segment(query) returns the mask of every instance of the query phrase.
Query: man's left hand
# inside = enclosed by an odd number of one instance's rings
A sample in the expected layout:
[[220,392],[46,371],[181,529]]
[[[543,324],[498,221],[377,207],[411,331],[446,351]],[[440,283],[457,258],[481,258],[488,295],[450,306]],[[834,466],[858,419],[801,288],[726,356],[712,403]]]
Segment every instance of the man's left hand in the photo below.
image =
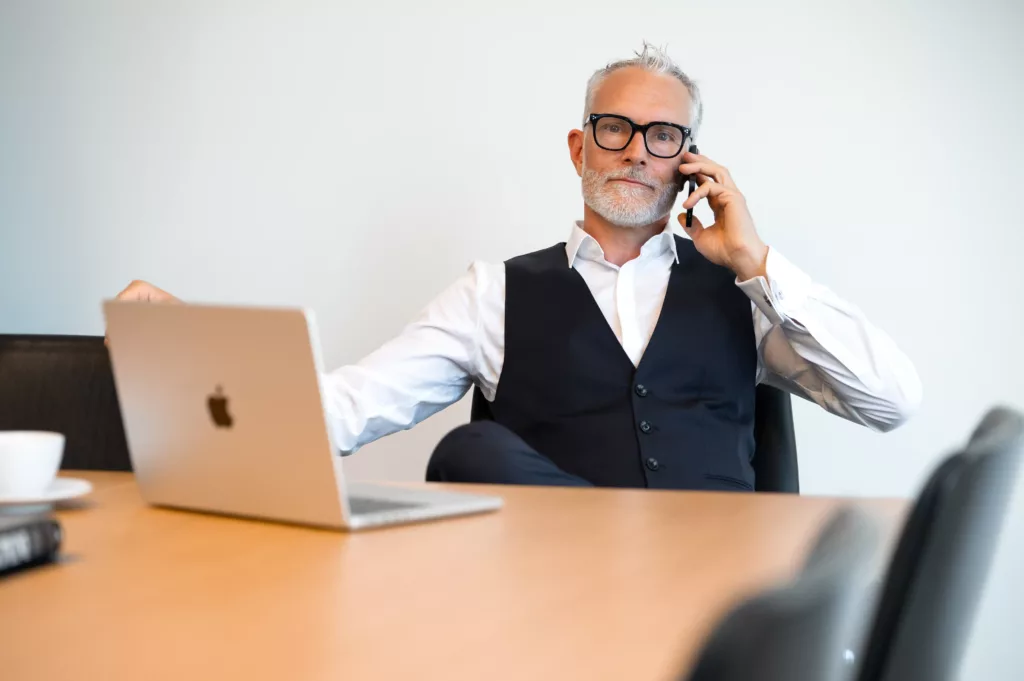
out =
[[685,152],[679,170],[684,176],[697,175],[699,187],[683,203],[683,211],[693,207],[701,200],[706,198],[714,214],[715,223],[705,228],[694,215],[692,228],[686,229],[686,213],[681,213],[678,218],[684,230],[692,240],[698,252],[711,262],[728,268],[734,272],[741,282],[757,276],[765,276],[765,270],[768,248],[758,235],[744,197],[735,184],[727,169],[702,155]]

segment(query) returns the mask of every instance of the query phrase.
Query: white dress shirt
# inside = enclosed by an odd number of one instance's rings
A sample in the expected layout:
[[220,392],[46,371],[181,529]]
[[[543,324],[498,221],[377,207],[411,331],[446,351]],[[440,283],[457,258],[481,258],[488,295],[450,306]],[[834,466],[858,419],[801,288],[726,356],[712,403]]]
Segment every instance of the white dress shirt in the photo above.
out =
[[[504,361],[505,264],[475,262],[461,278],[434,299],[402,333],[356,364],[339,368],[323,377],[326,409],[335,445],[345,454],[388,434],[410,427],[460,399],[475,383],[489,401],[494,399]],[[750,297],[758,360],[755,381],[763,381],[814,402],[830,412],[880,431],[890,430],[908,418],[921,399],[921,385],[913,365],[888,336],[865,319],[858,309],[814,281],[771,248],[766,262],[767,275],[735,284]],[[653,333],[666,294],[671,268],[678,260],[671,227],[646,241],[639,256],[620,267],[606,261],[599,243],[576,223],[566,244],[567,265],[578,270],[629,358],[637,366]]]

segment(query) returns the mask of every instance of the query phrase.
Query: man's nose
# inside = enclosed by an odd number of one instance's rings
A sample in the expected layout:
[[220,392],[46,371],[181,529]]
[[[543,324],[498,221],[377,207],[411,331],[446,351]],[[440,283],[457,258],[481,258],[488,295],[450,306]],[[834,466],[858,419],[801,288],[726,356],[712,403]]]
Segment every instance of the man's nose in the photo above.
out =
[[627,146],[623,151],[623,160],[632,165],[636,165],[645,166],[649,159],[649,155],[645,145],[644,137],[641,133],[637,132]]

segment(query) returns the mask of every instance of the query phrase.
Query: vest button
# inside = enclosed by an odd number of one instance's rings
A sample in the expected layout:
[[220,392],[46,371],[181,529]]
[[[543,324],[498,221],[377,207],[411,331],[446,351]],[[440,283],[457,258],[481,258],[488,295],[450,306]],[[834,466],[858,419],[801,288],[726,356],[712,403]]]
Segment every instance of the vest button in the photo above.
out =
[[637,384],[635,387],[635,391],[638,396],[642,398],[647,396],[648,392],[647,388],[642,384]]
[[649,433],[652,428],[651,424],[648,421],[644,420],[639,423],[639,427],[641,431],[645,433]]
[[659,468],[659,464],[658,460],[650,456],[645,463],[647,468],[652,471],[657,471]]

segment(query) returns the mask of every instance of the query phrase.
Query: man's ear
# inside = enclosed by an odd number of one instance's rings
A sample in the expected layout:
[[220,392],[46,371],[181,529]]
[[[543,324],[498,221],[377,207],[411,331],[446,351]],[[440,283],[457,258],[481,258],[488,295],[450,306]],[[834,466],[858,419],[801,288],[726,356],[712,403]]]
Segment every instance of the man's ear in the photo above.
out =
[[567,140],[571,159],[576,169],[578,176],[582,177],[583,167],[583,156],[584,132],[578,129],[574,129],[569,132]]

